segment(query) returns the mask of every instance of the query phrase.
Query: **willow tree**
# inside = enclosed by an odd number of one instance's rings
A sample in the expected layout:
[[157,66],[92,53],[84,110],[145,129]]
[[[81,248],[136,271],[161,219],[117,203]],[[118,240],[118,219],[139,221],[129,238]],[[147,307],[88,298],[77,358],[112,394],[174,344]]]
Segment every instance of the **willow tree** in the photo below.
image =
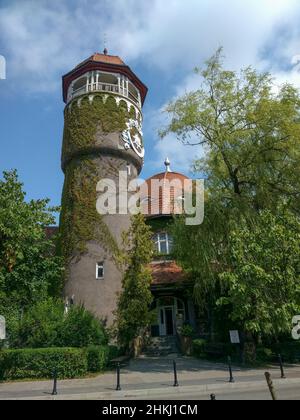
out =
[[244,199],[248,205],[257,209],[275,205],[279,196],[289,200],[294,209],[298,211],[300,192],[300,168],[299,164],[300,152],[300,97],[297,89],[287,84],[277,88],[270,74],[266,73],[261,74],[249,67],[238,73],[223,69],[221,49],[207,62],[204,70],[196,69],[195,71],[199,76],[199,89],[189,93],[169,104],[166,109],[171,118],[169,125],[161,132],[162,136],[172,132],[185,144],[191,146],[201,146],[205,154],[204,158],[194,160],[194,170],[207,174],[207,185],[211,193],[220,194],[221,199],[229,201]]
[[[300,191],[300,95],[296,88],[288,84],[277,87],[270,74],[258,72],[250,67],[237,72],[224,69],[221,49],[206,62],[205,68],[194,70],[199,77],[199,88],[182,96],[169,104],[166,109],[170,119],[168,126],[161,132],[162,137],[173,133],[183,144],[195,149],[193,165],[195,172],[205,174],[206,182],[206,203],[204,224],[196,227],[187,227],[180,221],[175,222],[175,253],[183,265],[195,275],[195,298],[202,307],[209,301],[214,302],[225,294],[228,283],[224,283],[220,274],[227,270],[232,270],[231,247],[229,243],[230,233],[245,222],[249,227],[258,220],[261,211],[268,210],[276,214],[278,209],[278,203],[284,203],[293,213],[295,217],[299,217]],[[197,160],[200,153],[203,157]]]

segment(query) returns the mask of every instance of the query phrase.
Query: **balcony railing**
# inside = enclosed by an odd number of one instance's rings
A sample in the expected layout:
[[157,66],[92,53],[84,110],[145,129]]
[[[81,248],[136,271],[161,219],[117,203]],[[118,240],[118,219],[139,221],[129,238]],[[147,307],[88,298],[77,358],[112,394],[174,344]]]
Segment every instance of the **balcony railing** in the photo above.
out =
[[140,98],[139,98],[133,94],[128,90],[116,84],[112,84],[100,82],[96,83],[91,83],[72,91],[68,97],[68,102],[69,102],[76,97],[77,97],[85,93],[94,92],[102,92],[115,93],[130,99],[132,101],[139,107],[141,107],[141,103]]

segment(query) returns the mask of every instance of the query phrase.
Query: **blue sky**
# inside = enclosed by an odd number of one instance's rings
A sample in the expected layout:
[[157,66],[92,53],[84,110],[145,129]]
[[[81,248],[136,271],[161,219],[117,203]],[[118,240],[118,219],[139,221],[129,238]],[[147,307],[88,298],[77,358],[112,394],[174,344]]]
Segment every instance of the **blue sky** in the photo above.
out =
[[197,88],[199,80],[193,73],[193,67],[200,66],[222,44],[226,57],[226,66],[236,70],[243,66],[252,65],[263,71],[270,70],[279,83],[289,81],[300,87],[300,31],[299,26],[300,4],[297,0],[79,0],[0,0],[0,54],[6,58],[7,68],[7,79],[0,82],[0,171],[17,168],[29,199],[49,197],[53,206],[60,203],[63,175],[60,168],[60,155],[63,126],[63,104],[61,92],[61,76],[96,51],[102,52],[105,33],[110,54],[119,55],[148,86],[149,92],[144,108],[144,137],[146,149],[145,166],[141,176],[146,177],[162,170],[164,158],[169,155],[173,170],[188,173],[192,159],[201,154],[201,150],[183,146],[172,136],[160,141],[157,132],[167,117],[161,111],[171,99],[187,91]]

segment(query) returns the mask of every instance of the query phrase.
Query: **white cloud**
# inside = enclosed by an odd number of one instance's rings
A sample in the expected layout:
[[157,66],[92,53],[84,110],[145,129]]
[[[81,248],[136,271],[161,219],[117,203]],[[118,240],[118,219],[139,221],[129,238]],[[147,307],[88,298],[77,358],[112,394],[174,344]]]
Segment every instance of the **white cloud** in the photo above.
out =
[[142,60],[145,65],[161,69],[166,72],[173,72],[181,68],[187,71],[206,58],[220,45],[224,46],[230,64],[237,67],[247,64],[256,64],[258,52],[272,32],[276,24],[289,20],[300,6],[296,0],[186,0],[168,0],[167,6],[165,0],[116,0],[112,2],[107,0],[94,1],[82,0],[63,1],[31,0],[20,0],[8,3],[0,9],[0,22],[2,42],[7,56],[9,71],[16,84],[20,77],[23,84],[36,91],[48,91],[58,85],[58,81],[62,73],[68,70],[91,53],[102,48],[103,34],[107,33],[110,51],[120,55],[130,61]]
[[[113,54],[118,54],[134,68],[136,64],[141,63],[149,69],[158,70],[168,78],[170,74],[179,76],[176,85],[169,87],[174,94],[180,94],[197,86],[198,80],[191,72],[194,66],[200,65],[222,44],[226,57],[226,66],[236,69],[251,64],[255,67],[273,72],[280,82],[288,80],[300,86],[298,68],[291,65],[292,57],[299,54],[299,38],[298,19],[300,15],[300,5],[298,0],[116,0],[38,0],[14,0],[0,7],[0,20],[1,36],[0,45],[7,60],[7,75],[10,85],[28,92],[59,92],[61,75],[66,72],[96,50],[102,50],[104,33],[107,34],[109,51]],[[174,137],[168,137],[164,141],[155,143],[154,149],[158,161],[149,163],[159,170],[162,166],[164,158],[168,155],[173,162],[173,168],[188,171],[190,163],[191,148],[182,146]],[[156,132],[161,123],[156,116],[161,110],[155,110],[145,118],[147,131],[153,139],[157,138]],[[277,32],[284,27],[283,33]],[[268,55],[268,49],[274,51]]]

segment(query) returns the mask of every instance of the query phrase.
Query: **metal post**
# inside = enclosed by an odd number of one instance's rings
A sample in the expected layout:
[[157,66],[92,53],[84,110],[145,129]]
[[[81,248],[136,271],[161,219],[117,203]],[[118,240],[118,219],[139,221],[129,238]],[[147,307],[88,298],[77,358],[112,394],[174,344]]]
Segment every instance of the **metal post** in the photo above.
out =
[[281,354],[279,354],[278,357],[280,366],[281,374],[281,379],[285,379],[286,377],[284,371],[283,363]]
[[52,395],[57,395],[57,371],[58,370],[54,369],[53,374],[53,388]]
[[210,396],[210,400],[216,400],[216,398],[215,394],[211,394]]
[[120,363],[118,363],[117,366],[117,384],[116,391],[121,391],[120,380]]
[[228,356],[228,362],[229,372],[230,376],[229,383],[234,383],[235,381],[233,377],[232,368],[231,362],[231,358],[232,357]]
[[275,391],[271,377],[271,374],[269,372],[265,372],[265,375],[268,386],[272,397],[272,400],[277,400],[276,392]]
[[177,367],[176,362],[177,361],[173,360],[174,377],[174,387],[178,387],[179,385],[177,375]]

